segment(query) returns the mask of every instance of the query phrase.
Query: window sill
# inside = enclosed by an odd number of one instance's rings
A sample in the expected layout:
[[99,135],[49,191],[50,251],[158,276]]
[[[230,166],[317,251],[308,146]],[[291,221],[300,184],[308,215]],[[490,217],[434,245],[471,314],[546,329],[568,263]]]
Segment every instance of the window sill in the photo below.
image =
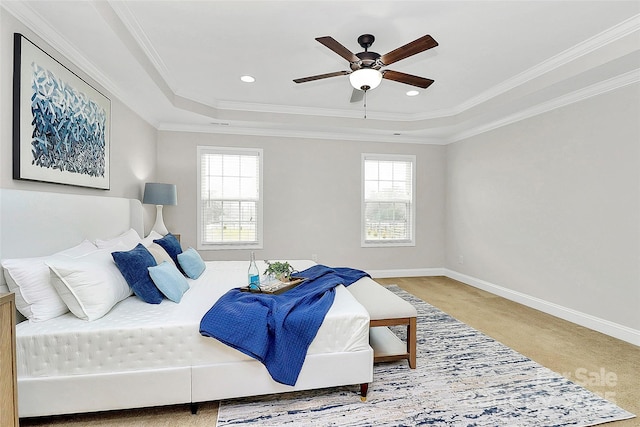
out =
[[198,250],[210,251],[231,250],[258,250],[263,249],[263,245],[261,243],[251,244],[240,244],[230,243],[228,244],[198,244]]
[[411,241],[396,241],[386,242],[382,241],[378,242],[372,241],[361,242],[361,247],[366,248],[376,248],[399,247],[416,247],[415,242]]

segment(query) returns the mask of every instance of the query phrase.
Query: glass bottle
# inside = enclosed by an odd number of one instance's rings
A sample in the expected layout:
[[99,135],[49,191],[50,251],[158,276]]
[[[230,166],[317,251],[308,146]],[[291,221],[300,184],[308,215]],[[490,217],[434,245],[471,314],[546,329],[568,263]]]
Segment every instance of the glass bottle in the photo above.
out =
[[255,262],[255,255],[253,251],[251,253],[251,258],[249,267],[248,272],[248,279],[249,289],[258,290],[260,282],[259,271]]

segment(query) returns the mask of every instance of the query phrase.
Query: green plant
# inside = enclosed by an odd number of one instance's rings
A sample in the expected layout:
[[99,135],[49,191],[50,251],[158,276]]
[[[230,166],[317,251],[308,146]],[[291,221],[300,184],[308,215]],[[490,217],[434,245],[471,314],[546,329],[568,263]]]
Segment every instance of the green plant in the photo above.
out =
[[271,274],[279,280],[284,281],[288,281],[292,272],[294,271],[293,267],[287,262],[272,262],[266,261],[267,267],[264,273],[266,275]]

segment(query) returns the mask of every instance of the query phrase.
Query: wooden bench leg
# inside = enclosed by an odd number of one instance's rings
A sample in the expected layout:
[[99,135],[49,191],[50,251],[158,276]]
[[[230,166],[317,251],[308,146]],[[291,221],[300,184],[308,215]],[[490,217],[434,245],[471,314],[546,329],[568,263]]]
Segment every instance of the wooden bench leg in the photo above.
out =
[[411,317],[409,323],[407,327],[407,350],[409,357],[408,359],[410,368],[415,369],[416,368],[417,350],[417,321],[416,317]]
[[367,383],[362,383],[360,386],[360,387],[361,400],[364,402],[366,401],[368,390],[369,384]]
[[[415,369],[417,365],[417,317],[405,317],[407,318],[376,319],[370,321],[371,334],[375,328],[382,327],[397,326],[407,326],[406,343],[406,351],[399,353],[389,353],[380,356],[376,355],[378,348],[374,345],[372,345],[374,349],[374,363],[398,360],[407,359],[411,369]],[[388,333],[400,340],[393,333],[387,329]],[[382,340],[377,341],[379,348]]]

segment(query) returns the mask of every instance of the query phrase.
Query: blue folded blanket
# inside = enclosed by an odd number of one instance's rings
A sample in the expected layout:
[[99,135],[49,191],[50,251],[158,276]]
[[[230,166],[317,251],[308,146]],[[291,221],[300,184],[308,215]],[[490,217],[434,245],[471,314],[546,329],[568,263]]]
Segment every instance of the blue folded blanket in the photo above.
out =
[[362,271],[349,268],[332,268],[322,265],[316,265],[295,275],[307,279],[295,288],[279,295],[242,292],[237,288],[231,290],[221,297],[203,317],[200,324],[200,333],[204,336],[212,337],[262,362],[274,380],[287,385],[295,385],[306,356],[307,351],[335,298],[335,286],[342,284],[346,286],[369,274]]

